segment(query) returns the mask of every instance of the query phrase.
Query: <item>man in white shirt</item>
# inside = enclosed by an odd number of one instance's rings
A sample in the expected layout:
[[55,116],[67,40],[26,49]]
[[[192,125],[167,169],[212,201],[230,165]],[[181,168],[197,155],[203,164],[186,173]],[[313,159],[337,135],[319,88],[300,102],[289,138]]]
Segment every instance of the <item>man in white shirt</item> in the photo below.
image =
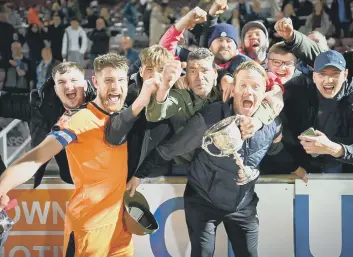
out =
[[62,57],[67,60],[65,61],[73,62],[77,63],[79,66],[84,67],[84,55],[87,49],[87,37],[86,33],[81,26],[79,26],[78,20],[74,17],[71,21],[71,26],[67,27],[65,31],[63,39],[62,52]]

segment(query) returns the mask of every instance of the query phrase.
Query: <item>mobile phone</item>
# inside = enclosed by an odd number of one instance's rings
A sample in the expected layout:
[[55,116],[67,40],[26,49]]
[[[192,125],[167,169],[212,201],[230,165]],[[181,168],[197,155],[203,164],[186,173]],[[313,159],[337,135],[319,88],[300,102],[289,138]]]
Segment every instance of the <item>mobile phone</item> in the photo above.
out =
[[315,129],[311,127],[311,128],[308,129],[304,131],[301,135],[304,136],[316,136]]
[[[304,136],[316,136],[315,129],[311,127],[311,128],[308,129],[304,131],[301,135]],[[318,154],[311,154],[311,156],[315,158],[316,156],[317,158]]]

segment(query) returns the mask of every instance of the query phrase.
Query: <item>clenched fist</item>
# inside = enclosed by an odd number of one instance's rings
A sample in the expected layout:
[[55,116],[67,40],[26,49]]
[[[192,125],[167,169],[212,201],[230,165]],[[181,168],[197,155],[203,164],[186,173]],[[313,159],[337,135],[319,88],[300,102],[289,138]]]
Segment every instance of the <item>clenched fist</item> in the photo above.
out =
[[139,103],[139,104],[143,106],[147,106],[150,103],[151,97],[158,89],[161,83],[161,78],[160,74],[158,74],[153,78],[151,78],[145,81],[144,82],[140,93],[137,99],[136,99]]
[[289,18],[283,18],[276,22],[276,23],[274,28],[279,36],[286,40],[292,40],[294,35],[294,28],[292,22],[293,21]]
[[181,31],[185,29],[192,29],[196,26],[194,25],[205,22],[207,19],[207,14],[205,11],[198,7],[196,7],[193,9],[178,21],[175,25],[176,29],[179,31]]
[[209,11],[209,14],[212,16],[220,15],[221,14],[228,9],[227,0],[215,0],[215,1],[211,7]]
[[159,87],[163,90],[168,90],[173,87],[173,86],[180,77],[182,70],[182,66],[180,61],[174,60],[172,61],[170,61],[164,66],[162,74],[162,80],[161,87]]
[[234,78],[228,75],[224,75],[226,76],[223,76],[220,82],[221,86],[222,96],[222,100],[223,102],[227,102],[230,98],[232,94],[232,90],[234,89],[234,84],[233,86],[234,80]]

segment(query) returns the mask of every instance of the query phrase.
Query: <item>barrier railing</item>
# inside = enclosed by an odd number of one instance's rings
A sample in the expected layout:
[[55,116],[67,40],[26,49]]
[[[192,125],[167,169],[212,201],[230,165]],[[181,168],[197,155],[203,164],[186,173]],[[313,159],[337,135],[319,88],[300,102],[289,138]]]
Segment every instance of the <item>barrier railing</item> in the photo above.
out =
[[7,143],[8,133],[20,123],[23,121],[17,120],[13,120],[11,123],[0,132],[0,141],[2,141],[1,145],[2,151],[2,158],[5,165],[6,166],[7,166],[12,163],[15,159],[25,148],[31,141],[31,139],[29,135],[20,146],[9,156]]

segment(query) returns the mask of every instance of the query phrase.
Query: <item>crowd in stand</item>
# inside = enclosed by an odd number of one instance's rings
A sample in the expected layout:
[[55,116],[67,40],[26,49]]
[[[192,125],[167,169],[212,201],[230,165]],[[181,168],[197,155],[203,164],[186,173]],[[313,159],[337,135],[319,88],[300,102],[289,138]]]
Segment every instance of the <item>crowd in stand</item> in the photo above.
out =
[[[331,3],[329,23],[323,11],[327,7],[321,2],[315,2],[315,7],[308,1],[286,2],[282,13],[277,15],[274,24],[268,25],[260,13],[259,2],[239,1],[227,22],[220,22],[229,7],[226,0],[216,0],[189,10],[182,8],[183,15],[176,17],[163,0],[152,5],[149,32],[151,46],[142,49],[139,55],[131,48],[136,35],[129,34],[135,25],[136,1],[128,1],[122,10],[125,23],[129,29],[120,42],[128,59],[113,53],[104,54],[98,51],[109,51],[109,45],[100,32],[108,25],[104,16],[95,19],[96,27],[88,37],[80,25],[78,16],[69,17],[70,25],[62,30],[61,47],[57,48],[58,60],[69,60],[56,65],[53,44],[48,47],[34,36],[40,32],[47,37],[51,29],[57,29],[64,17],[55,13],[56,23],[46,28],[41,20],[31,17],[28,32],[24,38],[29,47],[39,47],[36,51],[30,50],[31,57],[27,60],[23,55],[20,37],[9,45],[13,53],[7,56],[2,53],[2,60],[7,66],[4,92],[0,97],[0,116],[21,119],[29,123],[33,149],[7,169],[0,179],[0,207],[6,206],[7,191],[35,176],[35,187],[40,184],[48,161],[55,156],[63,181],[75,184],[76,190],[68,205],[64,252],[74,249],[83,255],[104,256],[112,250],[127,251],[125,256],[133,256],[130,236],[121,226],[121,216],[116,214],[122,206],[122,196],[127,187],[133,195],[142,178],[166,175],[182,175],[188,178],[184,198],[185,214],[192,248],[191,256],[213,256],[216,227],[223,221],[236,256],[258,257],[258,220],[256,208],[258,200],[254,188],[259,174],[292,173],[306,181],[306,173],[333,173],[352,172],[353,156],[353,112],[352,49],[344,55],[330,48],[326,37],[331,28],[335,28],[336,40],[351,33],[352,16],[348,0],[335,0]],[[8,91],[9,83],[21,85],[32,72],[37,74],[37,89],[25,94]],[[87,49],[87,37],[92,38],[91,56],[94,72],[91,80],[84,80],[83,57]],[[231,126],[226,137],[214,137],[211,143],[204,138],[220,120]],[[102,227],[111,234],[97,247],[95,237]],[[310,5],[307,21],[301,25],[297,13],[308,11]],[[123,240],[115,240],[115,224]],[[232,147],[231,152],[219,153],[227,147]],[[83,244],[76,238],[86,238]],[[76,10],[73,3],[70,10]]]
[[[25,11],[24,7],[19,8],[10,3],[4,4],[0,17],[0,27],[3,32],[3,39],[0,46],[1,60],[0,68],[4,69],[3,88],[14,92],[28,92],[35,88],[40,88],[48,77],[53,66],[64,59],[76,62],[86,69],[89,76],[92,72],[93,61],[96,56],[113,51],[117,51],[126,56],[132,64],[138,58],[138,51],[133,47],[139,20],[143,25],[143,31],[149,41],[141,44],[144,46],[157,44],[164,33],[172,24],[190,11],[190,7],[175,8],[168,0],[152,1],[144,1],[128,0],[111,9],[107,6],[99,7],[96,0],[85,6],[80,6],[77,1],[63,1],[49,2],[42,5],[33,5]],[[240,0],[230,2],[229,9],[219,17],[218,22],[232,24],[237,30],[238,46],[242,45],[240,33],[245,23],[255,20],[261,20],[269,32],[270,45],[281,40],[274,28],[275,22],[284,17],[291,18],[295,29],[305,34],[315,31],[319,32],[329,39],[329,46],[341,52],[353,46],[353,36],[351,3],[347,1],[334,0],[320,1],[285,1],[281,4],[276,1],[270,1],[271,10],[261,8],[261,4],[259,0],[248,1]],[[192,32],[185,31],[184,36],[179,43],[189,48],[199,45]],[[201,0],[199,4],[207,9],[212,3],[206,0]],[[118,48],[111,42],[118,37]]]

